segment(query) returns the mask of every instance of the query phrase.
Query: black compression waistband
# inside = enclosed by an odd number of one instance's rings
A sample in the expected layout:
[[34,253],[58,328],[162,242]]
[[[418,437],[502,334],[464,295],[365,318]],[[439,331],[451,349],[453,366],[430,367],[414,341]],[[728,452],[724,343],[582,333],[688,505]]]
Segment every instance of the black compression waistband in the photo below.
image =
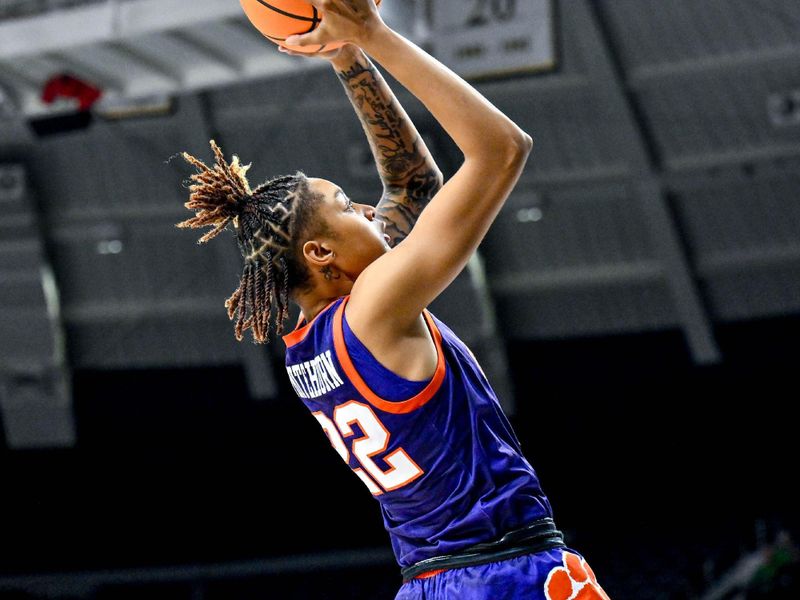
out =
[[547,517],[538,520],[523,528],[512,531],[496,541],[474,545],[456,554],[437,556],[420,561],[401,570],[404,582],[412,579],[426,572],[430,571],[484,564],[503,560],[525,554],[540,552],[546,550],[565,547],[562,533],[556,528],[552,518]]

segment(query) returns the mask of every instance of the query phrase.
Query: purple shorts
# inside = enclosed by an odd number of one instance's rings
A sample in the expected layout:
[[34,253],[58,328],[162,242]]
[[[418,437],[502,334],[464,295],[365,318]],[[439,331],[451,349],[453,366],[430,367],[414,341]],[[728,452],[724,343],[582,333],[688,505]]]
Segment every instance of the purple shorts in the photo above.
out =
[[458,568],[424,574],[402,585],[394,600],[609,600],[608,596],[597,583],[595,576],[583,557],[570,548],[558,548],[537,553],[524,555],[497,562]]

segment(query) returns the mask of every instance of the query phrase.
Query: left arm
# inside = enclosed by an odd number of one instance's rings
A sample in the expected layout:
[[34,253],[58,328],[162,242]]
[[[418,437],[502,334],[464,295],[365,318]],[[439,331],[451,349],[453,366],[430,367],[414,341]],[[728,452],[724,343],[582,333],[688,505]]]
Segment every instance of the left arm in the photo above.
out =
[[363,51],[356,46],[346,45],[331,62],[351,101],[366,133],[384,188],[382,197],[376,207],[380,219],[387,223],[386,232],[391,238],[390,246],[394,247],[408,236],[422,211],[443,185],[443,177],[420,135],[384,79]]

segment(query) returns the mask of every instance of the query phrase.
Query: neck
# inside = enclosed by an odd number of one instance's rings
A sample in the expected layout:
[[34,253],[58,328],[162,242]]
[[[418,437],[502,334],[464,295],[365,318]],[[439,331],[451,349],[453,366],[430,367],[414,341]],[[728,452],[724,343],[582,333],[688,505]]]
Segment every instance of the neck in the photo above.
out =
[[314,303],[304,304],[298,303],[305,318],[306,323],[310,323],[323,309],[337,298],[331,298],[329,299],[320,299]]
[[[346,286],[337,281],[327,282],[321,287],[316,287],[310,291],[302,294],[297,294],[294,299],[300,308],[308,324],[326,307],[335,300],[350,293],[352,286],[352,282],[346,279]],[[334,283],[338,285],[330,285]]]

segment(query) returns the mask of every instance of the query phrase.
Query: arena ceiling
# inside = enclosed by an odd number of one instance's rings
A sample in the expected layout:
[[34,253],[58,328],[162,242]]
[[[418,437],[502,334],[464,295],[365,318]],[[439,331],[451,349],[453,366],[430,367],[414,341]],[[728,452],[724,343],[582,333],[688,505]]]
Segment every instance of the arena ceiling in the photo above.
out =
[[[218,364],[244,364],[255,397],[273,397],[277,390],[270,360],[280,360],[279,344],[268,349],[235,342],[221,303],[237,285],[239,262],[234,243],[198,248],[194,236],[172,226],[184,217],[186,167],[170,158],[183,149],[207,157],[210,137],[253,164],[253,178],[302,170],[337,181],[356,199],[373,202],[381,190],[361,128],[336,79],[319,63],[280,56],[244,21],[234,0],[197,0],[188,15],[181,0],[131,0],[120,2],[5,2],[0,22],[0,86],[9,100],[0,122],[0,363],[4,410],[20,423],[48,423],[31,415],[30,406],[55,414],[49,430],[20,438],[20,444],[71,440],[64,419],[70,403],[63,394],[71,368],[140,368]],[[496,386],[503,389],[503,340],[568,338],[671,329],[683,331],[691,357],[700,364],[722,360],[714,336],[714,323],[800,312],[800,4],[792,0],[670,0],[561,0],[554,4],[558,62],[553,72],[480,82],[478,88],[533,136],[536,145],[530,164],[470,266],[431,308],[476,350]],[[29,123],[70,107],[42,104],[41,85],[54,73],[68,70],[91,79],[119,98],[171,98],[170,112],[159,117],[103,121],[60,135],[38,136]],[[461,157],[421,104],[394,86],[445,172],[452,173]]]

